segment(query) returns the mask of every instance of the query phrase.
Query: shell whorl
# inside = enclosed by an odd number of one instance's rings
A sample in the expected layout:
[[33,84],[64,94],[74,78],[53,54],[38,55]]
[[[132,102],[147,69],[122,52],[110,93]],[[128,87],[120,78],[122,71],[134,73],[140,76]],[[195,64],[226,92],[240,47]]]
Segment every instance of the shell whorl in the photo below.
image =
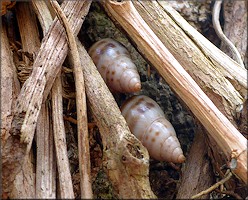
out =
[[140,77],[138,73],[137,69],[134,63],[133,63],[127,50],[122,44],[110,38],[106,38],[99,41],[92,45],[88,52],[96,66],[101,75],[108,86],[112,91],[131,93],[140,91],[141,87]]
[[122,114],[126,120],[131,132],[138,138],[147,149],[151,157],[157,160],[177,163],[181,163],[185,161],[185,157],[184,156],[179,142],[177,138],[176,133],[173,127],[170,122],[166,119],[164,114],[162,110],[159,106],[155,101],[148,97],[143,95],[135,96],[130,98],[121,106],[121,110]]

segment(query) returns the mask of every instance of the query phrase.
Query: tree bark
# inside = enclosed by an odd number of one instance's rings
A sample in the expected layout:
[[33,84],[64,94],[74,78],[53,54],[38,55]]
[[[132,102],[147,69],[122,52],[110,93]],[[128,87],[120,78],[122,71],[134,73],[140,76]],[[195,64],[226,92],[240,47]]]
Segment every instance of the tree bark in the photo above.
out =
[[[194,195],[208,188],[213,184],[214,180],[214,175],[212,171],[211,163],[207,155],[208,153],[208,147],[206,143],[206,133],[204,133],[205,129],[200,125],[196,129],[195,137],[186,161],[184,169],[182,171],[182,175],[178,191],[176,198],[179,199],[189,199]],[[209,194],[205,195],[204,195],[199,199],[209,199]]]
[[[3,182],[7,184],[3,186],[11,186],[13,180],[12,178],[20,171],[24,161],[30,151],[39,112],[41,108],[42,100],[46,98],[52,86],[54,80],[67,54],[68,47],[65,36],[60,31],[62,27],[58,20],[55,20],[53,25],[48,33],[43,40],[40,50],[35,60],[32,73],[29,79],[25,82],[19,95],[14,109],[11,135],[3,148],[2,155],[3,166],[11,166],[8,173],[3,174]],[[73,29],[77,34],[88,11],[89,7],[87,2],[80,1],[78,2],[65,2],[63,7],[66,13],[70,13],[68,17],[73,25]]]
[[[19,3],[15,6],[18,25],[19,30],[21,38],[22,48],[22,52],[27,52],[34,55],[38,52],[40,45],[39,35],[38,30],[36,18],[31,6],[28,2],[22,2],[24,3]],[[27,158],[23,166],[21,171],[16,175],[13,189],[10,195],[10,198],[35,198],[35,177],[36,173],[35,171],[35,167],[33,163],[34,155],[32,151],[30,151],[30,155]],[[27,70],[29,72],[33,69],[28,65],[31,63],[28,57],[23,56],[23,70]],[[28,77],[29,73],[27,73],[24,77],[20,77],[22,73],[18,73],[20,80],[25,81]]]
[[[15,104],[18,95],[20,91],[20,84],[17,78],[16,70],[14,65],[12,52],[11,52],[7,35],[6,30],[6,25],[4,19],[3,22],[1,32],[1,91],[1,142],[2,164],[2,198],[7,198],[8,194],[12,189],[12,184],[16,176],[11,176],[11,172],[13,168],[10,162],[4,162],[9,159],[18,159],[18,155],[16,155],[14,151],[10,151],[12,147],[11,142],[16,142],[15,137],[11,137],[9,132],[11,127],[11,122],[13,118],[13,108]],[[9,179],[5,179],[6,176]]]
[[[227,37],[236,47],[241,55],[241,59],[242,58],[247,69],[247,39],[247,1],[242,0],[240,1],[223,1],[224,26],[224,30],[223,31]],[[225,53],[231,57],[230,49],[224,44],[222,42],[221,47],[221,48]]]
[[56,198],[56,160],[53,135],[54,131],[52,126],[51,107],[49,106],[49,102],[45,101],[47,102],[43,103],[37,124],[36,135],[37,154],[36,155],[36,179],[35,198]]
[[121,113],[117,104],[96,68],[90,57],[79,41],[78,43],[78,48],[85,78],[85,85],[88,102],[100,131],[102,138],[105,170],[117,194],[118,198],[130,198],[134,199],[147,198],[154,198],[155,196],[151,190],[148,176],[149,170],[149,159],[147,151],[136,137],[131,134],[127,125]]
[[184,102],[216,141],[227,157],[231,156],[233,150],[237,150],[237,160],[238,164],[235,173],[247,184],[247,178],[246,174],[247,170],[247,158],[246,139],[242,135],[219,110],[177,61],[170,53],[145,22],[138,13],[133,5],[130,1],[126,2],[104,2],[103,5],[107,13],[108,13],[112,20],[117,21],[128,34],[136,44],[138,49],[144,56],[157,70],[175,92]]
[[[236,126],[236,108],[243,103],[243,98],[239,92],[232,83],[229,78],[222,73],[220,64],[215,65],[201,49],[205,47],[194,42],[190,36],[180,27],[175,19],[171,17],[165,9],[156,1],[134,1],[134,4],[142,17],[148,24],[154,32],[172,54],[197,83],[223,114]],[[234,65],[237,69],[237,73],[245,73],[245,71],[236,65]],[[214,53],[218,54],[219,50],[215,49]],[[234,77],[231,78],[236,82],[239,81]],[[176,20],[180,21],[184,20],[177,17]]]
[[[197,32],[177,13],[167,5],[167,2],[147,1],[134,1],[134,4],[142,17],[156,34],[173,55],[207,95],[224,115],[229,119],[231,123],[237,127],[246,138],[247,136],[245,132],[247,128],[244,124],[248,123],[244,115],[244,111],[247,110],[247,104],[244,104],[245,96],[247,89],[247,85],[237,84],[241,79],[243,83],[247,82],[247,78],[243,76],[242,80],[238,74],[247,74],[247,71],[243,69],[229,58]],[[210,155],[216,164],[214,167],[226,164],[230,158],[230,156],[224,159],[217,156]],[[212,54],[219,55],[219,62],[213,63],[213,59],[206,53],[207,49],[212,49]],[[228,69],[225,68],[225,60],[231,60],[232,68],[235,73],[231,74]],[[223,151],[220,148],[216,149],[216,146],[209,143],[210,147],[214,148],[213,153],[218,153]],[[191,160],[187,160],[185,165],[190,165]],[[179,191],[182,191],[184,187],[188,188],[186,183]],[[183,174],[183,177],[191,175]],[[244,109],[238,110],[239,106]],[[185,171],[184,173],[189,173],[189,171]],[[241,91],[240,88],[244,88]],[[213,138],[211,141],[213,144]],[[220,169],[214,169],[218,171]],[[207,180],[210,177],[206,177]]]
[[[55,12],[60,21],[63,25],[66,33],[70,51],[71,62],[73,67],[74,76],[76,91],[76,98],[77,120],[78,144],[79,161],[80,181],[81,194],[81,198],[86,199],[91,199],[93,196],[91,184],[90,167],[90,154],[89,150],[88,129],[87,109],[86,102],[86,97],[83,70],[81,66],[80,58],[76,42],[75,37],[71,29],[71,26],[68,21],[65,15],[57,2],[50,1]],[[91,3],[91,1],[87,1]],[[62,93],[61,96],[62,99]]]
[[55,79],[55,82],[53,86],[52,93],[53,98],[52,101],[53,118],[54,138],[55,146],[57,162],[58,175],[59,179],[59,193],[60,198],[64,199],[65,198],[69,199],[74,198],[73,187],[71,178],[70,169],[67,150],[66,139],[65,128],[63,118],[63,114],[62,93],[62,87],[60,74],[59,72],[59,76]]
[[247,71],[232,59],[220,50],[215,46],[207,39],[203,36],[187,23],[187,21],[182,18],[177,12],[169,6],[163,1],[159,2],[159,3],[166,11],[169,15],[183,30],[192,40],[193,42],[197,44],[207,57],[212,61],[215,66],[218,66],[218,70],[220,70],[223,75],[228,78],[228,80],[232,83],[235,88],[243,97],[247,97]]

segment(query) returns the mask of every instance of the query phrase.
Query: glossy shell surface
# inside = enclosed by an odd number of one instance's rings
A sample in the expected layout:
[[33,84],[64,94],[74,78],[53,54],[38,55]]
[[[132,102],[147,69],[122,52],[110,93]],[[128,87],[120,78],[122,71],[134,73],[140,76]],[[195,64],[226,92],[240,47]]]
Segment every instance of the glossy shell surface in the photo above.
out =
[[143,95],[135,96],[130,98],[121,106],[121,110],[122,114],[126,120],[131,132],[138,138],[147,149],[151,157],[157,160],[177,163],[181,163],[185,161],[183,153],[175,131],[171,123],[166,119],[164,114],[162,110],[158,104],[152,99],[148,97]]
[[127,93],[137,92],[140,91],[141,87],[140,77],[138,73],[137,69],[135,65],[131,59],[129,54],[126,48],[120,43],[110,38],[106,38],[99,41],[92,45],[88,52],[91,57],[97,68],[107,85],[110,89],[112,91]]

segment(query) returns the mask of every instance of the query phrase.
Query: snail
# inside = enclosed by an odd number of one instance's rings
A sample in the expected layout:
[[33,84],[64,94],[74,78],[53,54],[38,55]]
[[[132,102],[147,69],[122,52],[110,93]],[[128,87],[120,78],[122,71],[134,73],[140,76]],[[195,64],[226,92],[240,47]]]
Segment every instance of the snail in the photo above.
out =
[[123,116],[126,120],[130,130],[141,142],[147,149],[151,157],[155,159],[160,161],[164,161],[176,163],[181,163],[185,161],[183,153],[175,131],[171,123],[166,119],[164,114],[162,110],[158,104],[152,99],[144,95],[137,95],[128,99],[123,103],[121,107],[121,111]]
[[127,93],[137,92],[140,91],[141,87],[140,77],[138,73],[137,69],[130,56],[126,48],[120,43],[110,38],[106,38],[100,40],[92,45],[88,52],[97,68],[104,80],[107,85],[111,91]]

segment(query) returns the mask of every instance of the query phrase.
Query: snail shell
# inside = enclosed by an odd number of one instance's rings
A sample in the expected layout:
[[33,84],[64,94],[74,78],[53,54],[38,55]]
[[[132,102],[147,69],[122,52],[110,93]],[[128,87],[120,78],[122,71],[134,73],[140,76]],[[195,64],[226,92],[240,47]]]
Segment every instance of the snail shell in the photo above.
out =
[[121,106],[121,110],[122,114],[126,120],[131,132],[138,138],[147,149],[151,157],[155,159],[160,161],[164,161],[176,163],[181,163],[185,161],[185,157],[184,156],[179,142],[177,138],[176,133],[173,127],[170,122],[166,119],[164,114],[162,110],[159,106],[155,101],[148,97],[143,95],[135,96],[130,98]]
[[140,91],[141,87],[140,77],[137,71],[135,64],[133,63],[127,50],[122,44],[114,40],[109,38],[105,38],[97,42],[90,48],[88,53],[91,57],[97,68],[107,85],[112,91],[128,93],[136,92]]

